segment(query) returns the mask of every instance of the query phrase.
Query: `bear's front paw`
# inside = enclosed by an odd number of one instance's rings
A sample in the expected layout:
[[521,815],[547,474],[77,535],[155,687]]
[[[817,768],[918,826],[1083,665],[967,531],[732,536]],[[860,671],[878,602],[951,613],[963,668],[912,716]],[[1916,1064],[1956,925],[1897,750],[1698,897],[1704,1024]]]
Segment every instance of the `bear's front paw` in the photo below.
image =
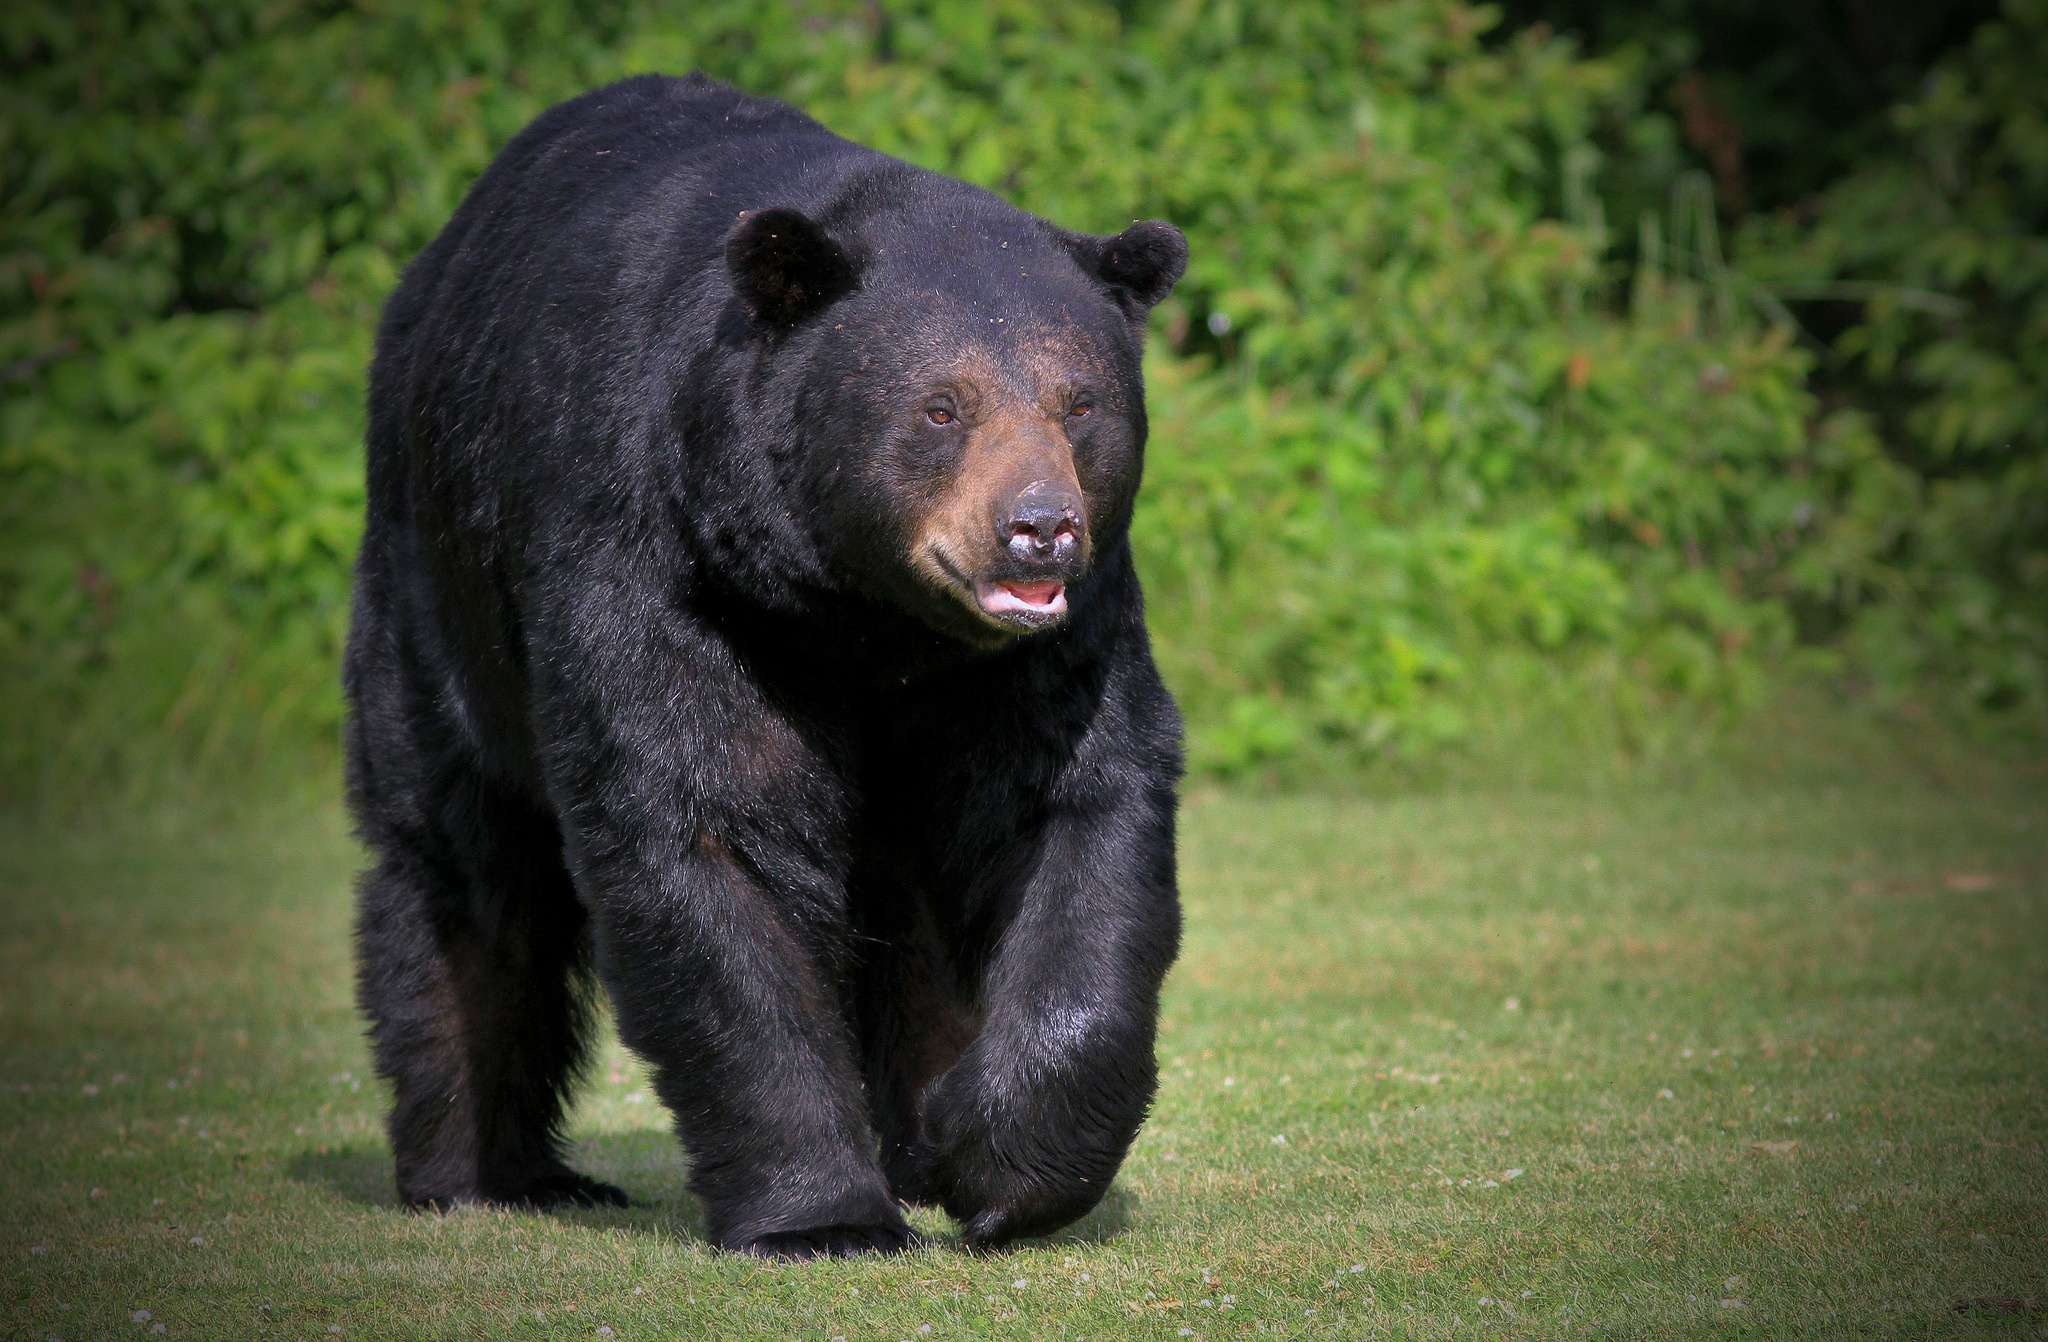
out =
[[760,1235],[733,1245],[733,1251],[756,1257],[801,1260],[820,1258],[849,1258],[871,1253],[894,1254],[915,1247],[921,1242],[916,1233],[901,1223],[869,1225],[837,1225]]
[[1085,1215],[1100,1201],[1105,1188],[1085,1179],[1009,1178],[953,1182],[944,1201],[947,1211],[960,1223],[962,1244],[969,1249],[999,1248],[1016,1239],[1049,1234]]
[[1026,1133],[977,1122],[961,1122],[957,1113],[941,1117],[928,1111],[931,1144],[921,1153],[931,1189],[947,1212],[960,1224],[963,1244],[970,1248],[993,1248],[1019,1238],[1048,1234],[1086,1214],[1101,1200],[1120,1162],[1121,1149],[1067,1133],[1065,1141],[1049,1142]]
[[[1156,1083],[1149,1033],[1103,1027],[1084,1030],[1027,1029],[1013,1024],[1001,1033],[988,1027],[957,1063],[933,1082],[923,1095],[919,1160],[940,1203],[961,1226],[964,1243],[970,1248],[995,1247],[1016,1239],[1049,1234],[1089,1213],[1105,1196],[1143,1120]],[[1068,1035],[1086,1035],[1079,1048]]]

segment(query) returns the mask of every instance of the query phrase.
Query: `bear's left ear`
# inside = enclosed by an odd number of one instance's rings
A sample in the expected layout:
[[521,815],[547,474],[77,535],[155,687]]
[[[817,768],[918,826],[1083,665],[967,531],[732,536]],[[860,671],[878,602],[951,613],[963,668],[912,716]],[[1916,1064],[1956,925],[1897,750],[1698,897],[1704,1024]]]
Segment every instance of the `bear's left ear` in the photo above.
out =
[[856,269],[844,250],[816,223],[795,209],[772,208],[746,214],[729,234],[724,252],[735,289],[761,323],[780,330],[790,328],[851,292],[859,282]]
[[1111,238],[1080,234],[1070,235],[1068,246],[1082,266],[1107,284],[1129,317],[1137,320],[1168,295],[1187,267],[1188,245],[1180,229],[1162,221],[1140,221]]

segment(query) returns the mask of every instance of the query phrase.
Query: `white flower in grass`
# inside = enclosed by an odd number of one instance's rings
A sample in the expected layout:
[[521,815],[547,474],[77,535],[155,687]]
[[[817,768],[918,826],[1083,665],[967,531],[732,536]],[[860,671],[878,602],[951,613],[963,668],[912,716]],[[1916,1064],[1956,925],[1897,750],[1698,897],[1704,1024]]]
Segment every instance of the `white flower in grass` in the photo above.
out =
[[131,1315],[131,1322],[138,1323],[150,1322],[153,1316],[149,1310],[142,1309],[134,1311]]
[[1020,1278],[1013,1281],[1013,1288],[1019,1290],[1023,1290],[1027,1288],[1029,1284],[1027,1279]]

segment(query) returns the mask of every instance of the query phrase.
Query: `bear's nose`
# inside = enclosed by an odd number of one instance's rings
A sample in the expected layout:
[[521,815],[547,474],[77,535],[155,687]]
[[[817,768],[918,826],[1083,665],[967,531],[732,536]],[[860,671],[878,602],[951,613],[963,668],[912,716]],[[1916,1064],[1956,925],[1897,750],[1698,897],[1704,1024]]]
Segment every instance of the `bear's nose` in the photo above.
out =
[[1018,497],[1000,527],[1002,544],[1014,558],[1037,564],[1060,563],[1074,559],[1080,552],[1083,526],[1078,498],[1068,489],[1041,481],[1030,486]]

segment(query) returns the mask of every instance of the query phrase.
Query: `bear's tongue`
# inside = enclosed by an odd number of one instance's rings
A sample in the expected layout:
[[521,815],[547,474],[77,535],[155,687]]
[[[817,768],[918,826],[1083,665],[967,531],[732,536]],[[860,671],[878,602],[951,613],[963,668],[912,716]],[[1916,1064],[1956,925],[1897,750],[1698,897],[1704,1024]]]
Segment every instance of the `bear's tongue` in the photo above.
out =
[[1026,604],[1036,606],[1051,606],[1063,593],[1063,584],[1056,581],[1036,582],[1005,582],[1001,584],[1002,588]]
[[979,582],[975,584],[977,596],[983,609],[998,618],[1013,616],[1027,616],[1035,621],[1063,615],[1066,603],[1064,585],[1061,581],[1021,581]]

